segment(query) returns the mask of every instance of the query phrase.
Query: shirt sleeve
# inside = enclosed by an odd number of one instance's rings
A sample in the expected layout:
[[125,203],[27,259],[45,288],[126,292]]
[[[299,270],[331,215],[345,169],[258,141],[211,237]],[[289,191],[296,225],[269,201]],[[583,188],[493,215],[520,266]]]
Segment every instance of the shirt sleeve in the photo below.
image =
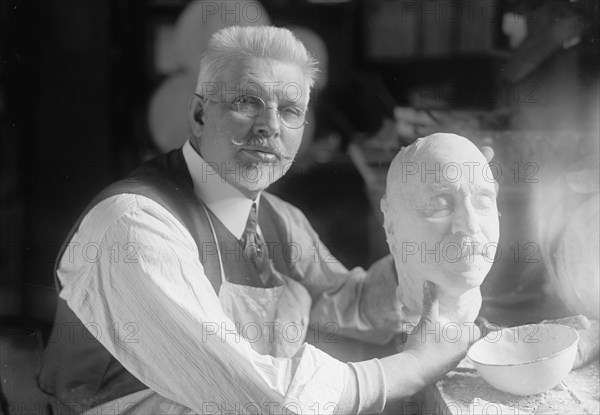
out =
[[[344,395],[357,399],[357,394],[344,393],[345,386],[354,375],[350,366],[331,357],[310,345],[304,344],[293,357],[286,359],[260,355],[253,350],[249,342],[239,335],[233,322],[226,316],[198,258],[197,247],[191,235],[168,211],[149,199],[136,195],[117,195],[100,202],[85,217],[61,259],[58,274],[63,287],[60,295],[96,338],[129,371],[154,391],[199,413],[230,412],[285,412],[284,408],[293,413],[335,413]],[[343,407],[361,404],[342,402]]]
[[271,196],[277,211],[281,212],[289,237],[288,244],[293,245],[294,249],[287,249],[295,255],[291,260],[295,275],[293,277],[301,281],[309,291],[314,300],[310,318],[311,324],[327,331],[334,331],[338,334],[371,343],[384,344],[388,342],[398,333],[409,330],[420,317],[408,309],[397,299],[396,292],[398,285],[392,256],[388,255],[376,262],[367,270],[359,267],[349,270],[334,257],[320,239],[302,212],[296,208],[278,199]]

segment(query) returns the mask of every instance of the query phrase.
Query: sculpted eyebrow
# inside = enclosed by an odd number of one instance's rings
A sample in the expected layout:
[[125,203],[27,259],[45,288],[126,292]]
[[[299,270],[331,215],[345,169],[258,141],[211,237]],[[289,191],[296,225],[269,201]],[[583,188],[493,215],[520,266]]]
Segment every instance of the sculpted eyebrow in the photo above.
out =
[[434,184],[430,184],[432,185],[427,186],[426,190],[432,193],[437,193],[452,192],[457,190],[457,187],[450,186],[446,185]]
[[478,193],[491,196],[496,195],[496,191],[487,187],[478,186],[478,185],[474,187],[477,193],[478,191]]

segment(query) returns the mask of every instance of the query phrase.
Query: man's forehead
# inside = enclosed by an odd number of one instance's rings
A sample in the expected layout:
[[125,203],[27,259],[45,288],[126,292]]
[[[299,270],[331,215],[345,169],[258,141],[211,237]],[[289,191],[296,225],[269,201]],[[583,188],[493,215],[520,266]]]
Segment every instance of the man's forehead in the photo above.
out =
[[234,64],[228,66],[221,77],[220,84],[221,92],[230,95],[234,94],[241,95],[254,95],[259,96],[265,100],[277,99],[295,102],[303,102],[308,100],[309,88],[303,73],[299,65],[289,62],[263,58],[241,58],[236,60]]
[[405,182],[410,178],[417,177],[424,182],[439,182],[443,179],[452,182],[466,177],[472,181],[487,176],[486,172],[491,169],[487,161],[483,157],[479,158],[471,158],[463,159],[447,157],[446,158],[428,159],[412,159],[415,161],[407,161],[395,162],[389,179],[393,182],[401,181]]
[[485,193],[492,195],[496,194],[495,181],[492,170],[485,161],[473,161],[461,162],[455,161],[443,163],[437,160],[437,163],[417,163],[407,164],[398,169],[393,177],[388,182],[388,193],[395,199],[399,198],[411,205],[436,195],[445,194],[459,194],[463,195]]
[[495,180],[492,173],[487,164],[482,166],[477,163],[462,164],[458,163],[450,164],[442,164],[440,163],[428,169],[423,165],[412,173],[407,175],[401,180],[395,180],[396,186],[400,186],[410,190],[414,189],[415,191],[440,192],[457,190],[463,188],[468,188],[472,190],[476,190],[494,188]]

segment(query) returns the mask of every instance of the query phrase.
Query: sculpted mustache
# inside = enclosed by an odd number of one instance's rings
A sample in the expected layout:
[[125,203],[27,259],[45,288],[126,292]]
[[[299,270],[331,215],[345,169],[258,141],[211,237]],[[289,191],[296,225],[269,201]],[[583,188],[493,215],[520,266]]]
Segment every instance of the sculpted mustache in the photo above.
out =
[[461,256],[471,255],[473,254],[480,255],[484,253],[484,248],[488,241],[481,237],[474,236],[468,235],[462,232],[457,232],[446,238],[442,242],[442,246],[447,246],[451,244],[459,248],[461,252]]
[[281,149],[275,146],[268,144],[267,140],[262,139],[257,137],[250,137],[245,140],[240,140],[232,139],[230,140],[233,145],[237,147],[241,147],[246,146],[251,147],[258,150],[263,150],[266,152],[272,153],[281,159],[286,160],[292,160],[295,158],[285,155]]

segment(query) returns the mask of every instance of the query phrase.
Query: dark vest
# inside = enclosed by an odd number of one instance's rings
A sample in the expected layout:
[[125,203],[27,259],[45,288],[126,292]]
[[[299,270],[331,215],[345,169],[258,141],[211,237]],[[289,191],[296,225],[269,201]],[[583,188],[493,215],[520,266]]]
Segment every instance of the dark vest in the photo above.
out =
[[[146,388],[148,388],[124,368],[101,344],[88,334],[85,327],[63,299],[59,298],[52,333],[45,351],[38,383],[42,390],[55,397],[70,410],[81,411]],[[218,293],[221,282],[218,258],[212,232],[204,211],[194,192],[193,183],[186,166],[181,148],[146,162],[129,177],[106,187],[86,208],[67,237],[59,253],[55,266],[55,281],[59,290],[60,286],[56,273],[59,262],[84,216],[99,202],[111,196],[126,193],[138,194],[150,198],[164,207],[190,232],[198,248],[198,257],[216,293]],[[209,212],[218,237],[225,273],[231,282],[247,285],[253,285],[252,281],[260,281],[254,269],[243,254],[240,243],[213,214]],[[259,214],[259,223],[275,267],[280,272],[290,275],[289,260],[285,260],[282,248],[287,242],[282,219],[269,201],[273,196],[262,193]],[[279,282],[272,280],[267,283],[272,286]]]

